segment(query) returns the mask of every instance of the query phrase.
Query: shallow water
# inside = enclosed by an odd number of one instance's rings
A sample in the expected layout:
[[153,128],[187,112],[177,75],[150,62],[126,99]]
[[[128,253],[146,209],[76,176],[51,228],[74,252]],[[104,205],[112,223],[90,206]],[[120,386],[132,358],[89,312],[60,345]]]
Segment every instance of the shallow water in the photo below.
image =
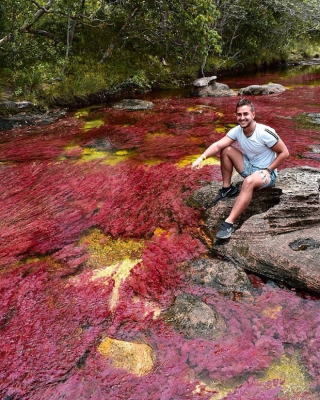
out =
[[[156,105],[149,111],[127,112],[99,106],[69,114],[65,118],[50,126],[28,127],[0,133],[1,174],[0,245],[0,332],[1,342],[0,373],[0,395],[6,399],[164,399],[320,399],[320,302],[310,294],[303,295],[250,276],[254,286],[252,301],[222,295],[214,290],[193,285],[176,268],[182,263],[207,254],[207,250],[197,237],[201,214],[186,204],[190,194],[206,181],[221,178],[218,159],[214,158],[198,172],[192,172],[189,165],[207,146],[227,132],[235,123],[234,109],[238,98],[201,99],[189,98],[187,90],[147,95]],[[256,119],[275,128],[290,150],[291,156],[281,168],[305,165],[319,167],[319,125],[306,115],[320,113],[320,67],[308,67],[223,79],[233,90],[251,84],[281,83],[288,89],[281,95],[255,97]],[[224,317],[227,329],[225,335],[216,340],[188,339],[163,321],[162,314],[180,292],[195,294]]]

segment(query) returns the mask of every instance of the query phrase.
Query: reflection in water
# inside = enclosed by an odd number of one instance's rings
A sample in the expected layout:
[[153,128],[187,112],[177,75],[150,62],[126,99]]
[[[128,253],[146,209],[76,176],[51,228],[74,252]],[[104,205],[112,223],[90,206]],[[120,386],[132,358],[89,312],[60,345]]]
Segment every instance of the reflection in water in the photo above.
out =
[[[200,212],[188,206],[189,195],[207,181],[221,178],[217,159],[212,158],[196,175],[189,168],[192,160],[234,125],[235,98],[201,99],[178,95],[149,95],[155,105],[152,110],[127,112],[103,106],[81,111],[47,127],[26,127],[1,135],[1,223],[0,284],[2,301],[0,307],[1,363],[0,394],[7,399],[199,399],[319,399],[320,375],[320,302],[309,295],[300,297],[293,291],[262,283],[257,277],[251,277],[254,286],[250,299],[235,296],[233,300],[212,289],[188,282],[176,266],[207,254],[207,249],[198,239],[198,229],[201,222]],[[283,168],[304,165],[318,167],[319,159],[314,157],[319,141],[319,124],[304,124],[299,116],[319,113],[320,72],[318,67],[308,72],[268,74],[224,80],[232,88],[273,81],[287,86],[288,90],[280,95],[255,97],[257,120],[274,127],[287,144],[291,154]],[[209,306],[214,307],[226,323],[226,333],[217,340],[188,338],[164,322],[161,316],[181,291],[198,296]]]

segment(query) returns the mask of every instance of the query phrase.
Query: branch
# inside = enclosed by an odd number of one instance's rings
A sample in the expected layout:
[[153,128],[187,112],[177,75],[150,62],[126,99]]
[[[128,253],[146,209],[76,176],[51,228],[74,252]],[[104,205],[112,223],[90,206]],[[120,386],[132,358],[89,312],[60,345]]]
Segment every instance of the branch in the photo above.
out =
[[119,31],[118,34],[113,41],[112,41],[107,50],[103,55],[99,62],[99,63],[103,63],[110,55],[116,44],[119,40],[119,34],[125,29],[129,22],[134,16],[139,9],[138,7],[136,8],[135,8],[131,14],[126,20]]
[[52,33],[42,30],[37,30],[29,29],[25,32],[27,33],[37,35],[44,36],[49,38],[56,42],[58,42],[58,40],[56,36]]
[[[34,15],[34,18],[32,22],[26,23],[17,31],[20,33],[28,32],[33,33],[37,32],[36,31],[32,31],[31,28],[42,16],[48,12],[52,5],[54,1],[55,0],[48,0],[47,4],[45,7],[41,7],[36,1],[32,0],[32,3],[36,5],[38,9]],[[13,40],[14,36],[12,32],[1,39],[0,40],[0,45],[8,41]],[[44,36],[50,36],[51,34],[47,33],[49,34]]]

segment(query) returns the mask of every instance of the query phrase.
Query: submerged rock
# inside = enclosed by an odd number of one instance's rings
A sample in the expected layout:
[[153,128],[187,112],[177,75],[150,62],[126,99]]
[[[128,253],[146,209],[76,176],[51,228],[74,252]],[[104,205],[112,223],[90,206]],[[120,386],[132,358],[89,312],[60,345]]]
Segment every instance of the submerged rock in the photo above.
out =
[[220,293],[226,295],[237,293],[248,294],[251,288],[251,284],[246,273],[242,269],[230,262],[214,259],[205,258],[193,261],[184,266],[183,271],[187,280],[192,282],[197,285],[214,288]]
[[[320,169],[308,167],[300,167],[280,171],[279,179],[275,187],[255,192],[251,203],[235,224],[236,230],[232,235],[230,240],[220,241],[214,238],[217,229],[221,223],[228,215],[236,199],[221,201],[214,207],[209,200],[213,198],[221,184],[217,182],[202,188],[194,194],[193,201],[199,205],[207,208],[204,215],[205,223],[203,234],[207,242],[211,240],[212,249],[215,254],[223,257],[237,266],[291,286],[320,293],[320,206],[319,197]],[[240,179],[236,178],[237,186],[241,185]]]
[[213,307],[208,305],[196,296],[184,293],[178,296],[173,304],[166,312],[163,316],[164,319],[167,323],[172,324],[177,331],[183,334],[188,338],[191,339],[199,337],[200,338],[215,340],[224,334],[226,330],[226,325],[223,318]]
[[113,108],[117,109],[134,110],[143,110],[152,109],[155,105],[151,102],[137,99],[124,99],[119,102],[114,104]]
[[46,112],[20,112],[14,115],[10,116],[0,117],[0,130],[8,130],[23,127],[21,126],[38,125],[47,125],[52,123],[65,116],[67,111],[59,109],[60,110],[54,110]]
[[145,375],[151,372],[153,367],[153,354],[152,349],[148,344],[127,342],[110,338],[106,338],[98,347],[98,351],[103,355],[107,357],[111,360],[111,364],[116,368],[126,369],[129,373],[141,376]]
[[240,95],[263,95],[278,94],[283,92],[286,90],[285,87],[279,84],[269,83],[270,84],[262,85],[251,85],[247,87],[240,89],[238,93]]

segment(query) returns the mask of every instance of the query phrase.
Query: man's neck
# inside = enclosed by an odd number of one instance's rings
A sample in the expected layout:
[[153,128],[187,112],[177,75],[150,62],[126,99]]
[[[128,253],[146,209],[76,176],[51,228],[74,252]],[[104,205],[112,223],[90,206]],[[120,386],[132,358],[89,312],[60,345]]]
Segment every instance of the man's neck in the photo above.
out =
[[247,127],[243,129],[243,131],[246,137],[248,137],[252,135],[255,129],[256,125],[256,121],[252,121],[252,123]]

